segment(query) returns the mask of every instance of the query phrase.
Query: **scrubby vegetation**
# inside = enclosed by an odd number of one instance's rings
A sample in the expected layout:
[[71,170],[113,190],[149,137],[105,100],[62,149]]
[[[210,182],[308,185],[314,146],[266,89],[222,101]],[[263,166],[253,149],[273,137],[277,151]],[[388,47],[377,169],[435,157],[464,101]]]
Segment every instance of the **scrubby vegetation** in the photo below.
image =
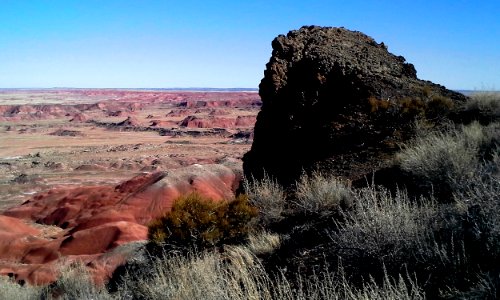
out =
[[415,117],[424,117],[429,120],[437,121],[445,118],[452,112],[455,107],[455,103],[449,98],[439,95],[433,94],[428,86],[424,87],[420,96],[408,97],[404,97],[400,99],[379,99],[373,96],[368,97],[368,106],[371,113],[377,113],[382,114],[386,117],[389,116],[406,119],[411,119]]
[[240,195],[234,199],[229,201],[215,202],[210,199],[206,199],[195,192],[186,196],[181,197],[175,201],[171,211],[149,224],[148,233],[149,238],[154,244],[167,247],[171,250],[179,250],[183,251],[195,249],[201,250],[209,247],[220,246],[224,244],[232,244],[241,242],[246,236],[249,230],[249,223],[253,217],[257,216],[257,210],[248,204],[248,198],[244,195]]
[[[163,250],[152,255],[146,253],[115,276],[122,280],[111,289],[89,288],[89,284],[77,285],[81,278],[70,271],[55,284],[44,288],[21,286],[4,279],[0,285],[0,295],[7,295],[12,299],[38,299],[44,295],[61,295],[62,299],[82,298],[87,299],[398,299],[495,299],[500,297],[500,121],[497,115],[500,98],[482,94],[458,109],[463,116],[471,110],[486,117],[477,122],[452,123],[436,128],[419,122],[417,138],[402,147],[394,162],[394,168],[413,180],[417,188],[407,191],[403,185],[395,190],[373,184],[360,188],[327,174],[304,174],[292,189],[285,189],[268,176],[261,181],[248,180],[243,183],[246,195],[230,201],[214,203],[195,194],[178,199],[171,212],[150,224],[150,242]],[[446,105],[446,101],[437,100],[436,106]],[[180,248],[190,251],[171,251]]]

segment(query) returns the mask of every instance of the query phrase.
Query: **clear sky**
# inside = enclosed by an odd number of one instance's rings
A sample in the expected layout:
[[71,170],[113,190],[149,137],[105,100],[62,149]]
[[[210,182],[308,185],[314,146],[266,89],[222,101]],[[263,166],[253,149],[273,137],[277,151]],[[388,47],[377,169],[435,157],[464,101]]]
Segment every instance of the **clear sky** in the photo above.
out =
[[287,0],[215,1],[81,0],[48,1],[0,0],[0,88],[45,87],[118,87],[135,88],[156,87],[160,88],[181,87],[258,87],[271,53],[271,42],[274,37],[305,25],[338,26],[361,31],[386,44],[392,53],[403,56],[416,67],[419,78],[433,81],[454,89],[500,89],[500,0],[356,1]]

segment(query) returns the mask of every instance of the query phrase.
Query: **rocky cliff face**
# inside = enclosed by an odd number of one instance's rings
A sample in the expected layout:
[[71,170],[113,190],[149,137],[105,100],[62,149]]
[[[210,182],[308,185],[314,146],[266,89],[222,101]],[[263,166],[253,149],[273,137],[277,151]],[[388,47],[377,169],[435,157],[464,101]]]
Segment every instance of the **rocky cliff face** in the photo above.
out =
[[347,177],[359,177],[380,159],[380,155],[390,154],[399,142],[412,136],[412,120],[421,117],[434,121],[446,116],[447,112],[458,102],[466,100],[464,95],[446,89],[442,86],[418,79],[413,65],[406,62],[404,57],[391,54],[385,45],[362,33],[341,28],[328,28],[312,26],[289,32],[286,36],[280,35],[272,41],[273,52],[262,79],[259,92],[263,104],[256,123],[254,140],[251,150],[243,157],[245,174],[249,177],[262,178],[264,170],[284,183],[293,182],[303,170],[310,170],[319,167]]

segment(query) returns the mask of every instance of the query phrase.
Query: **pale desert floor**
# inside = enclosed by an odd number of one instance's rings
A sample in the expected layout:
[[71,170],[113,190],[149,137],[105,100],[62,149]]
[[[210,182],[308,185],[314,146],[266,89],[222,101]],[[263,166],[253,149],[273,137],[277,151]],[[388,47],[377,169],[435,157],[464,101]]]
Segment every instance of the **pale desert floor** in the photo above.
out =
[[[195,93],[185,92],[94,90],[15,90],[9,91],[0,91],[0,210],[21,203],[36,193],[62,185],[66,186],[116,183],[140,173],[158,170],[174,170],[179,167],[193,164],[218,163],[230,164],[241,167],[241,156],[250,149],[251,139],[245,137],[253,131],[253,122],[239,126],[217,122],[218,117],[226,121],[240,117],[254,118],[258,112],[259,96],[255,93],[218,92],[214,93],[199,92]],[[203,125],[179,126],[180,122],[190,115],[208,121]],[[116,125],[130,117],[134,124]],[[84,114],[86,120],[72,120],[79,114]],[[153,120],[158,121],[160,125],[151,126]],[[215,121],[212,129],[209,121]]]

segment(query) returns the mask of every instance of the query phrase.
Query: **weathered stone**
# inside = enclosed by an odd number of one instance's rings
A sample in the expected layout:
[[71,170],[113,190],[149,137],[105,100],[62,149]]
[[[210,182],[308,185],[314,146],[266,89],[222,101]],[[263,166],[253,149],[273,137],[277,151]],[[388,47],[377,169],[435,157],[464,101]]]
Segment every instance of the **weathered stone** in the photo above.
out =
[[441,116],[457,102],[465,101],[466,97],[436,84],[418,79],[413,65],[405,61],[404,57],[391,54],[385,45],[362,33],[341,28],[327,28],[310,26],[276,37],[272,43],[273,51],[261,82],[259,91],[263,104],[257,119],[252,149],[243,157],[246,177],[262,178],[264,171],[284,183],[292,183],[303,170],[311,170],[319,167],[350,178],[363,176],[380,158],[395,149],[398,142],[408,139],[412,134],[413,119],[420,116],[436,119]]

